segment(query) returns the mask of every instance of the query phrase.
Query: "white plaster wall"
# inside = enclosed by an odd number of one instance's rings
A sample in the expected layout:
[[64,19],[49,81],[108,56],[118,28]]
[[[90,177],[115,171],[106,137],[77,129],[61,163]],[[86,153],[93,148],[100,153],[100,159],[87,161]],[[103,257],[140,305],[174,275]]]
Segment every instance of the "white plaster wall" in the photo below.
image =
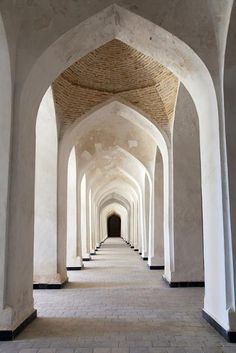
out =
[[88,177],[86,173],[86,206],[85,210],[86,214],[86,231],[84,236],[86,237],[87,252],[86,255],[89,259],[92,251],[91,245],[92,246],[91,240],[90,225],[90,201],[89,199],[90,187],[88,184]]
[[160,154],[157,149],[157,154],[156,158],[154,178],[153,185],[154,183],[153,193],[154,193],[152,201],[152,209],[154,220],[154,228],[153,232],[150,236],[149,241],[149,247],[148,266],[164,266],[164,194],[163,171],[163,162]]
[[[155,147],[156,143],[145,127],[137,124],[133,121],[121,116],[117,110],[111,107],[107,107],[100,110],[98,109],[96,114],[97,118],[94,117],[86,121],[83,128],[83,133],[80,137],[76,139],[77,143],[77,153],[80,159],[80,169],[86,167],[88,163],[92,165],[94,159],[97,166],[98,166],[97,158],[101,158],[102,155],[109,160],[109,156],[114,158],[114,154],[116,153],[118,146],[131,155],[147,169],[149,173],[152,171],[152,164],[155,154]],[[78,122],[74,122],[73,127],[77,126]],[[129,142],[131,141],[135,141],[134,145]]]
[[7,233],[8,211],[8,196],[10,176],[9,174],[10,154],[11,125],[12,121],[12,77],[10,60],[8,44],[3,21],[3,20],[0,14],[0,44],[1,48],[0,55],[0,79],[1,85],[0,104],[1,108],[0,113],[0,196],[0,271],[0,319],[0,329],[7,329],[10,325],[10,308],[6,308],[6,304],[5,300],[7,279],[6,276],[7,272],[6,267],[7,263],[6,259],[7,255]]
[[148,175],[145,175],[143,192],[144,204],[144,220],[145,232],[145,236],[143,241],[142,252],[142,257],[146,258],[148,257],[149,239],[151,238],[152,230],[151,208],[151,187],[150,182],[147,176]]
[[81,208],[80,212],[81,216],[81,234],[82,254],[82,258],[90,258],[90,253],[89,244],[87,236],[87,216],[88,218],[87,209],[87,197],[86,199],[87,188],[86,183],[87,185],[86,175],[84,175],[81,182]]
[[90,242],[90,249],[91,253],[94,253],[96,246],[95,236],[94,229],[93,225],[94,225],[92,212],[92,192],[90,188],[88,195],[88,204],[89,208],[88,213],[88,222],[89,220],[88,228],[87,233],[88,231]]
[[78,245],[79,240],[77,238],[77,216],[78,218],[77,211],[77,170],[75,149],[73,148],[70,155],[68,165],[68,179],[67,194],[67,267],[82,267],[82,262],[81,258],[78,253],[79,246]]
[[40,105],[37,118],[36,131],[36,144],[35,167],[35,212],[34,235],[34,282],[41,283],[56,283],[59,279],[57,273],[57,153],[58,149],[56,117],[51,87],[49,88],[44,97]]
[[230,294],[227,299],[227,305],[231,308],[230,313],[230,324],[233,330],[236,331],[236,321],[235,317],[236,303],[236,267],[235,265],[236,255],[236,194],[235,190],[236,170],[235,164],[236,154],[235,143],[236,139],[235,132],[235,124],[236,108],[235,104],[236,90],[236,49],[235,45],[236,29],[236,4],[235,1],[232,9],[230,22],[226,45],[226,49],[224,58],[225,64],[224,72],[222,72],[222,94],[224,94],[225,114],[225,126],[226,136],[228,177],[229,199],[229,212],[225,211],[228,216],[228,226],[230,230],[228,236],[228,240],[225,244],[228,254],[226,261],[228,262],[228,266],[234,268],[233,276],[228,270],[227,277],[228,291]]
[[188,281],[197,282],[204,281],[203,256],[202,210],[201,199],[201,184],[200,161],[199,130],[198,119],[195,107],[189,94],[185,88],[181,84],[179,91],[176,108],[173,132],[173,163],[174,199],[174,269],[170,280],[174,282]]

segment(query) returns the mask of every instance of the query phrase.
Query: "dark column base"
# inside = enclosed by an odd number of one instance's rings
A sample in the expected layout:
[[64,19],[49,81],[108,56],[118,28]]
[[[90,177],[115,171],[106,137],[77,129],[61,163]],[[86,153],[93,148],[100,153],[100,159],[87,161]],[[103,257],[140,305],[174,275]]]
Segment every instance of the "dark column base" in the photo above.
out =
[[180,288],[183,287],[181,288],[192,287],[204,287],[205,285],[205,283],[203,282],[197,282],[191,281],[193,282],[186,282],[188,281],[184,282],[185,281],[179,282],[170,282],[163,276],[162,275],[163,280],[170,286],[168,287],[174,288],[178,288],[176,287]]
[[62,283],[34,283],[33,285],[33,289],[37,290],[38,289],[62,289],[68,281],[69,280],[67,280]]
[[234,343],[236,343],[236,332],[232,331],[228,331],[225,329],[218,323],[208,314],[203,310],[202,309],[202,314],[204,319],[219,333],[229,342]]
[[140,253],[139,251],[139,255],[142,255],[141,251]]
[[90,253],[90,255],[96,255],[96,252],[92,252],[94,253]]
[[131,245],[131,247],[130,245],[131,249],[134,249],[134,246]]
[[82,269],[81,265],[80,267],[67,267],[67,271],[73,271],[82,270]]
[[91,261],[91,258],[84,258],[81,260],[86,261]]
[[24,328],[34,320],[37,316],[37,310],[33,310],[35,311],[27,318],[14,330],[0,330],[0,341],[12,341],[19,333],[23,331]]
[[164,270],[164,265],[160,266],[162,265],[148,265],[149,269],[152,270]]
[[137,251],[139,250],[134,248],[134,251],[137,252],[139,252]]
[[148,257],[142,257],[143,260],[146,261],[148,260]]

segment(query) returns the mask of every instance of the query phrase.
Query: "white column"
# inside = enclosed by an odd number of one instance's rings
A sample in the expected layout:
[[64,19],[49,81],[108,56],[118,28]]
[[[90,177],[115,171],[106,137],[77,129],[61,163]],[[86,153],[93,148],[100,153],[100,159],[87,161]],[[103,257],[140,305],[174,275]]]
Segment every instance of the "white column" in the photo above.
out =
[[36,129],[36,142],[35,165],[35,207],[34,230],[34,284],[61,284],[61,278],[57,270],[57,165],[58,143],[56,119],[54,104],[51,87],[45,94],[40,105],[37,118]]
[[9,187],[10,175],[9,170],[10,172],[11,144],[12,122],[12,84],[11,67],[8,46],[3,20],[0,13],[0,45],[1,49],[0,62],[0,79],[1,85],[0,104],[1,108],[0,113],[0,196],[0,272],[0,330],[11,329],[11,322],[13,313],[13,309],[9,307],[9,302],[6,304],[7,285],[7,262],[10,257],[7,251],[7,244],[8,234],[7,230],[8,214]]
[[145,234],[143,242],[142,255],[143,259],[148,259],[148,250],[149,244],[150,228],[150,224],[151,218],[150,211],[150,188],[149,181],[147,175],[145,175],[144,188],[144,205],[145,227]]
[[70,155],[68,165],[67,193],[67,269],[72,270],[78,270],[82,268],[82,260],[78,253],[77,225],[77,173],[76,156],[75,149],[73,148]]
[[81,232],[82,252],[82,259],[86,261],[91,259],[90,252],[90,248],[89,241],[87,233],[87,224],[88,220],[87,219],[88,215],[87,210],[88,212],[87,199],[87,189],[86,185],[87,183],[86,179],[86,175],[84,175],[81,182]]
[[176,283],[183,285],[203,285],[204,278],[203,261],[203,246],[202,223],[201,188],[200,159],[199,133],[197,113],[191,97],[182,84],[179,91],[176,109],[173,133],[172,145],[173,151],[173,180],[174,190],[173,201],[174,227],[173,231],[174,237],[174,249],[173,266],[168,281],[173,285]]
[[148,264],[151,269],[164,269],[164,215],[163,208],[164,210],[164,205],[163,192],[164,194],[163,185],[163,165],[162,158],[157,150],[157,156],[155,165],[154,184],[153,194],[152,201],[152,210],[154,217],[154,229],[150,237],[149,242],[149,251]]

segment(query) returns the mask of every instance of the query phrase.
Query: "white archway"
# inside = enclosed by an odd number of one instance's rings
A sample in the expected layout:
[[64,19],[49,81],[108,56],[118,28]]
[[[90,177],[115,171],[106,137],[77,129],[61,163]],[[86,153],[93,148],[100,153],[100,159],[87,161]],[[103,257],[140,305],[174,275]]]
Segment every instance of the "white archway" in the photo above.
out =
[[107,218],[111,215],[115,213],[119,215],[121,219],[121,236],[122,236],[128,233],[128,213],[126,208],[125,208],[114,200],[112,201],[111,199],[111,201],[108,205],[103,207],[100,212],[101,212],[101,220],[103,221],[102,225],[102,229],[105,230],[107,226]]
[[[174,36],[155,24],[116,5],[112,6],[80,24],[59,38],[39,57],[22,86],[21,93],[16,97],[14,135],[13,142],[18,148],[13,150],[12,167],[12,180],[10,204],[11,221],[9,225],[9,242],[8,253],[11,260],[8,264],[8,281],[12,282],[5,294],[14,313],[13,323],[9,329],[17,326],[28,316],[33,312],[32,290],[30,286],[32,255],[27,259],[19,253],[15,256],[10,256],[16,247],[20,248],[20,244],[25,243],[32,249],[33,241],[32,237],[34,220],[32,212],[34,201],[33,191],[34,187],[34,172],[30,168],[34,161],[35,137],[33,133],[35,125],[36,113],[43,94],[54,79],[71,64],[87,53],[108,41],[115,38],[119,39],[150,56],[171,70],[183,83],[190,93],[197,108],[200,130],[202,190],[204,241],[205,269],[205,292],[204,311],[226,330],[236,329],[229,321],[228,308],[234,312],[235,302],[235,294],[233,290],[233,270],[231,264],[226,261],[225,248],[230,254],[231,248],[225,229],[227,230],[228,214],[224,214],[228,197],[227,189],[222,180],[222,169],[224,176],[226,165],[221,163],[221,158],[224,152],[225,144],[220,145],[220,139],[219,120],[216,97],[213,83],[206,67],[197,55],[184,43]],[[172,270],[173,246],[171,208],[167,210],[170,215],[168,219],[168,228],[170,232],[166,245],[170,252],[169,260],[165,267],[166,276]],[[24,281],[19,285],[14,284],[14,275],[26,268],[28,269],[24,274]],[[166,190],[170,192],[170,200],[172,196],[170,179],[165,177],[165,183],[168,179]],[[24,300],[19,301],[13,294],[17,292],[22,299],[24,291]],[[59,264],[58,269],[60,273],[66,272],[63,266]],[[23,211],[20,206],[22,203],[26,204]],[[18,267],[19,259],[21,259],[22,267]],[[59,238],[59,248],[63,241]],[[231,276],[226,277],[226,272],[231,273]],[[212,301],[212,291],[216,300]],[[29,138],[24,140],[25,132]],[[59,217],[60,213],[61,206],[59,203]],[[5,326],[5,317],[2,322]],[[169,172],[164,169],[164,174]]]
[[[112,193],[106,196],[102,201],[99,210],[98,206],[96,217],[97,221],[96,226],[98,236],[103,234],[101,228],[100,229],[101,224],[100,220],[100,209],[109,205],[111,202],[115,202],[125,209],[127,213],[128,227],[127,233],[128,234],[124,235],[124,239],[128,244],[130,240],[131,226],[131,220],[130,222],[131,216],[131,206],[128,200],[123,197],[125,196],[119,194],[115,192],[112,192]],[[104,237],[99,237],[99,242],[103,241],[106,239]]]
[[[98,121],[101,125],[106,118],[106,114],[119,114],[122,118],[126,119],[141,128],[144,129],[157,144],[163,157],[165,180],[164,186],[165,190],[165,228],[166,240],[168,237],[171,220],[170,214],[171,208],[169,204],[169,201],[171,185],[169,177],[169,164],[168,149],[167,145],[168,141],[164,132],[159,127],[159,129],[134,107],[116,99],[112,99],[105,103],[102,104],[83,116],[81,121],[76,121],[68,129],[65,133],[61,141],[59,151],[59,201],[59,248],[63,250],[64,246],[66,223],[66,212],[64,200],[66,196],[64,185],[67,183],[65,170],[64,166],[67,164],[68,156],[73,145],[76,145],[80,138],[91,128],[94,121]],[[148,240],[146,239],[141,247],[145,258],[148,256]],[[60,263],[64,263],[63,259],[64,255],[59,253]],[[62,277],[63,277],[64,270],[61,265]],[[170,266],[166,266],[166,271],[170,270]],[[90,247],[88,244],[87,254]],[[78,183],[80,183],[80,179],[79,177]],[[169,251],[167,256],[170,256]],[[149,173],[147,172],[149,178]]]

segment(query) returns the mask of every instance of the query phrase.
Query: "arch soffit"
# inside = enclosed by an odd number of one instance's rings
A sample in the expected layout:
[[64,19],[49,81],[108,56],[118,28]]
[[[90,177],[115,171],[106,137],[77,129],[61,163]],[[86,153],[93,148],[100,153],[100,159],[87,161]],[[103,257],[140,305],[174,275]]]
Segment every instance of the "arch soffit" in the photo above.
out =
[[132,207],[132,204],[137,200],[134,196],[134,194],[126,193],[125,192],[121,194],[119,189],[116,188],[115,185],[112,185],[106,192],[106,193],[101,194],[101,195],[97,203],[97,208],[100,209],[101,205],[105,204],[106,202],[110,202],[110,200],[115,200],[113,199],[120,201],[129,208],[130,211]]
[[115,194],[115,193],[119,195],[123,195],[125,199],[129,202],[130,205],[132,205],[132,203],[138,202],[139,199],[136,192],[132,189],[128,191],[127,190],[127,186],[126,186],[122,189],[119,187],[114,183],[109,186],[110,187],[105,188],[99,193],[96,196],[95,203],[98,209],[99,208],[100,208],[101,203],[103,199],[104,199],[111,194]]
[[112,203],[108,205],[101,210],[101,217],[105,216],[105,218],[109,217],[111,215],[116,213],[117,214],[121,217],[124,215],[124,211],[127,218],[127,212],[126,208],[117,203]]
[[[148,171],[143,164],[130,153],[123,149],[118,146],[113,149],[113,150],[117,150],[120,152],[121,156],[123,155],[126,160],[132,162],[133,162],[133,164],[132,169],[134,165],[135,166],[139,167],[144,170],[143,171],[145,176],[146,174],[150,184],[152,186],[152,182],[151,177]],[[82,180],[83,175],[86,174],[87,178],[88,179],[89,179],[88,184],[89,187],[92,187],[92,184],[97,181],[98,178],[91,172],[90,173],[89,168],[93,162],[96,158],[95,155],[93,159],[88,164],[86,169],[89,171],[87,172],[83,169],[81,172],[81,176],[78,180]],[[137,183],[136,177],[134,176],[138,174],[134,171],[133,175],[125,168],[117,166],[116,170],[120,171],[124,175],[129,176],[129,178],[133,180],[134,183]],[[91,173],[93,177],[92,178],[88,178],[88,175]],[[99,178],[103,180],[103,177],[102,176]],[[107,152],[103,154],[107,155]]]
[[[131,185],[141,194],[142,187],[141,186],[137,180],[124,169],[120,167],[117,167],[113,169],[110,174],[109,183],[113,182],[111,181],[116,181],[118,186],[120,184],[121,186],[128,180],[130,184]],[[107,180],[108,179],[104,180],[104,176],[102,175],[98,178],[94,177],[91,182],[89,186],[90,189],[96,189],[92,186],[95,182],[98,184],[97,189],[103,187],[103,185],[107,186],[108,185]],[[120,175],[120,179],[117,178],[117,174],[119,173]],[[99,184],[99,182],[100,181],[103,183]],[[86,178],[87,180],[87,176],[86,174]],[[95,193],[93,194],[96,194],[96,190]]]
[[118,115],[132,123],[142,130],[144,129],[147,134],[155,141],[159,151],[160,151],[163,161],[168,161],[168,149],[170,146],[169,138],[161,127],[157,127],[145,114],[129,103],[128,103],[120,98],[111,98],[111,99],[98,105],[89,112],[83,115],[80,120],[75,121],[65,132],[60,142],[59,151],[61,157],[66,161],[72,147],[77,144],[77,141],[93,127],[93,122],[101,122],[106,121],[105,115]]
[[123,196],[116,194],[116,196],[111,197],[111,195],[108,196],[101,205],[98,210],[98,214],[100,218],[102,217],[105,210],[113,205],[116,205],[122,207],[125,211],[127,216],[127,218],[131,211],[131,207],[129,201],[126,200]]
[[114,193],[111,195],[106,195],[108,196],[103,199],[105,200],[102,200],[99,210],[102,211],[102,209],[111,204],[111,203],[115,203],[119,204],[127,210],[127,212],[129,212],[131,207],[129,202],[124,196]]
[[[88,170],[94,162],[95,160],[102,159],[104,155],[108,155],[114,153],[112,152],[118,151],[121,157],[123,156],[125,160],[130,160],[131,162],[134,166],[136,165],[143,169],[149,180],[151,183],[151,177],[149,172],[145,166],[133,155],[128,151],[122,147],[118,146],[114,146],[110,151],[104,151],[99,155],[99,159],[98,157],[94,155],[90,161],[89,161],[85,167],[79,170],[81,177],[78,178],[81,179],[82,179],[83,174]],[[129,175],[128,171],[127,172]]]
[[115,175],[114,174],[114,178],[109,184],[105,183],[96,191],[95,191],[93,199],[94,199],[96,203],[99,202],[100,199],[104,193],[109,192],[110,189],[114,187],[118,190],[124,189],[122,191],[127,193],[126,194],[132,193],[130,194],[135,195],[134,198],[140,199],[142,194],[141,189],[138,183],[132,180],[129,175],[125,175],[126,179],[127,177],[127,182],[123,181],[123,183],[121,183],[117,180]]

